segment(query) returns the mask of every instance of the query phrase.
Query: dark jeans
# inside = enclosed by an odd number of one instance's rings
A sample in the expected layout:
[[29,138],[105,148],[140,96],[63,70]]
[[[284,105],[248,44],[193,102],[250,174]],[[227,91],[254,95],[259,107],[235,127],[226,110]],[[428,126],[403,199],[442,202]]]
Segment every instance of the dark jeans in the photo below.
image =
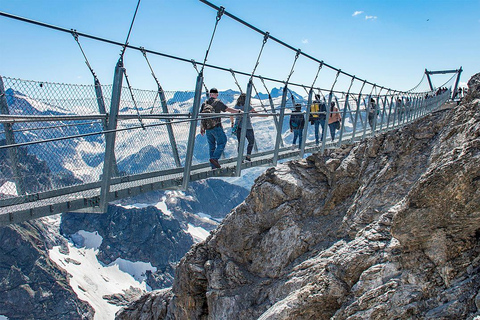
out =
[[[317,145],[318,145],[320,140],[322,140],[325,124],[325,119],[316,119],[315,121],[314,119],[314,124],[315,140]],[[322,131],[321,136],[319,133],[319,128],[321,125]]]
[[[206,131],[207,141],[209,145],[209,155],[211,159],[216,159],[216,160],[220,159],[226,145],[227,139],[222,126],[218,126],[214,128]],[[211,165],[212,169],[215,166]]]
[[[251,155],[253,147],[254,147],[255,140],[254,133],[253,129],[247,129],[246,132],[246,138],[248,142],[247,149],[247,155]],[[238,146],[239,147],[241,135],[241,132],[242,128],[238,128],[236,132],[237,139],[239,143]]]
[[368,113],[368,119],[371,129],[374,130],[374,126],[376,125],[376,114],[374,113]]
[[328,124],[330,131],[332,142],[335,139],[336,125],[335,121],[334,123],[332,123]]
[[303,135],[303,128],[301,129],[293,129],[293,135],[294,133],[293,141],[293,145],[297,144],[296,143],[297,137],[299,140],[299,149],[301,146]]

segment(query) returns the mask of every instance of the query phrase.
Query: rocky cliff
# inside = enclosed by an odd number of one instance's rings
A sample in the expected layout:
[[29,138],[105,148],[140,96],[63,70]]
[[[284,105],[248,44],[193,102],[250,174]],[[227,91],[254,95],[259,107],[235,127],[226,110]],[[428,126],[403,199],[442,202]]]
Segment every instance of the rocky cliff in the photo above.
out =
[[54,238],[42,220],[34,221],[0,228],[0,285],[0,314],[12,319],[93,319],[94,310],[85,302],[80,300],[69,285],[67,273],[50,260],[48,252],[52,245],[66,245],[60,240]]
[[116,315],[118,319],[386,319],[472,319],[480,314],[480,107],[480,73],[469,81],[469,95],[463,105],[438,111],[405,127],[344,148],[313,155],[304,160],[290,162],[270,169],[258,179],[247,199],[230,213],[219,228],[205,241],[193,247],[182,260],[177,269],[173,288],[146,296]]

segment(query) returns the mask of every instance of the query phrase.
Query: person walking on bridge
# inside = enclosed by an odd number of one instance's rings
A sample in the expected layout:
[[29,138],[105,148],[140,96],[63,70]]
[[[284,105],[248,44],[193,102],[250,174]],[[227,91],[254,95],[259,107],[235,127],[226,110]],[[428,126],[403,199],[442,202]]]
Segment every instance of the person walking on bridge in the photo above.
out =
[[339,130],[341,126],[341,122],[342,118],[340,114],[339,109],[335,106],[335,102],[331,102],[330,112],[330,116],[328,122],[328,124],[330,131],[332,141],[336,140],[335,139],[335,134],[336,130]]
[[[211,168],[213,169],[222,168],[218,160],[219,160],[226,146],[227,138],[222,126],[221,117],[213,117],[209,115],[201,120],[201,134],[202,136],[206,134],[209,147],[209,152]],[[219,113],[223,112],[238,113],[242,113],[241,110],[230,108],[217,98],[219,94],[217,88],[212,88],[209,92],[210,97],[201,105],[200,113]]]
[[[326,105],[324,101],[322,101],[320,95],[317,94],[313,103],[310,110],[311,112],[309,116],[309,120],[312,125],[314,125],[315,141],[316,145],[319,145],[320,137],[323,137],[323,131],[325,130],[326,110]],[[322,131],[319,135],[319,128],[321,125]]]
[[295,104],[295,110],[292,111],[289,124],[290,126],[290,131],[294,133],[293,139],[292,146],[294,149],[296,143],[297,137],[299,140],[299,148],[301,148],[301,146],[303,135],[303,130],[305,123],[305,119],[303,114],[301,110],[301,104]]
[[[247,149],[247,155],[245,159],[247,161],[251,161],[251,156],[253,148],[255,143],[255,139],[254,132],[251,120],[250,115],[248,115],[246,125],[243,125],[243,121],[242,117],[237,117],[234,122],[231,116],[232,123],[232,127],[237,127],[235,132],[238,142],[238,151],[240,155],[239,147],[241,136],[242,130],[246,129],[246,138],[248,142]],[[245,107],[246,95],[245,93],[241,93],[237,100],[236,104],[234,108],[241,111],[246,112]],[[248,113],[258,113],[250,104]]]

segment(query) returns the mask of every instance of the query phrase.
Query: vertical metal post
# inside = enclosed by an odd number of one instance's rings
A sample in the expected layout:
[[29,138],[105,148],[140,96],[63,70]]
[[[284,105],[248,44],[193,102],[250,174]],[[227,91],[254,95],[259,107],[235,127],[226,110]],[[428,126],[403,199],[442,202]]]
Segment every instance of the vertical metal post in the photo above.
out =
[[[348,104],[349,94],[350,89],[349,89],[346,95],[344,105],[344,109],[342,115],[341,126],[339,136],[339,140],[337,144],[337,146],[340,146],[343,138],[344,131],[345,125],[345,121],[347,109]],[[351,85],[350,86],[351,88]]]
[[[268,93],[269,98],[269,102],[272,113],[274,113],[275,115],[273,117],[276,129],[277,129],[277,131],[282,129],[279,127],[279,123],[278,116],[275,113],[275,109],[273,100],[270,93]],[[284,145],[284,143],[282,139],[281,141],[281,147],[285,146]]]
[[368,102],[364,103],[365,107],[365,124],[363,128],[362,139],[363,141],[365,138],[366,132],[368,125],[369,127],[368,114],[368,105],[370,102],[371,95],[368,95],[367,97],[367,101]]
[[[169,138],[170,144],[172,148],[173,156],[177,167],[181,167],[181,163],[179,155],[176,141],[174,135],[173,128],[171,123],[171,119],[166,119],[166,123],[167,131]],[[165,94],[161,86],[157,81],[158,92],[160,99],[163,113],[169,113],[166,99]]]
[[387,101],[388,98],[387,97],[390,90],[388,90],[384,97],[383,101],[383,105],[381,113],[380,127],[379,130],[380,134],[383,130],[383,127],[385,118],[385,114]]
[[300,153],[300,157],[303,158],[305,151],[305,144],[308,132],[308,121],[310,114],[311,110],[311,106],[313,102],[313,88],[309,89],[309,93],[306,111],[305,125],[303,129],[303,134],[301,144]]
[[328,102],[326,108],[326,113],[325,124],[324,129],[322,133],[322,140],[321,153],[323,154],[324,150],[325,152],[326,145],[326,141],[327,131],[329,131],[329,126],[328,122],[329,122],[332,98],[333,94],[332,89],[329,94]]
[[[12,172],[14,181],[16,188],[17,195],[25,195],[25,190],[23,180],[20,173],[19,159],[16,147],[13,146],[8,148],[8,154],[11,165]],[[7,104],[6,94],[2,77],[0,75],[0,113],[7,115],[9,114],[8,102]],[[13,129],[13,124],[9,123],[3,123],[5,134],[6,141],[6,145],[15,145],[15,139]]]
[[237,159],[236,170],[236,176],[240,178],[242,169],[241,166],[243,160],[243,156],[245,145],[245,141],[247,129],[247,123],[250,112],[250,106],[253,82],[251,78],[247,86],[245,103],[244,104],[244,111],[242,115],[242,127],[240,133],[240,137],[238,153]]
[[394,98],[393,94],[392,94],[389,105],[389,109],[387,119],[387,125],[385,131],[388,131],[389,125],[390,127],[390,122],[392,111],[392,107],[394,102]]
[[194,99],[192,110],[192,116],[190,124],[189,135],[188,139],[186,156],[185,160],[184,173],[182,187],[183,191],[187,189],[190,181],[190,176],[196,135],[196,131],[200,106],[202,90],[203,78],[203,73],[199,73],[197,77],[196,84],[195,94]]
[[[103,96],[103,93],[100,82],[96,76],[94,76],[94,82],[95,92],[97,100],[99,111],[100,114],[107,115],[105,104]],[[113,155],[112,165],[115,175],[118,175],[119,173],[115,155],[115,152]],[[102,127],[104,131],[108,131],[107,118],[104,119],[102,119]]]
[[279,125],[277,131],[275,143],[274,155],[272,161],[274,166],[276,166],[278,161],[279,147],[282,140],[282,129],[284,120],[286,103],[288,90],[287,85],[287,84],[284,85],[280,109],[280,114]]
[[366,79],[363,83],[358,95],[356,112],[355,115],[355,120],[353,124],[353,130],[352,134],[351,143],[353,143],[355,138],[356,128],[358,120],[361,98],[362,94],[361,94],[366,83]]
[[100,208],[103,212],[107,212],[108,202],[108,197],[110,186],[110,181],[112,173],[112,165],[114,162],[114,154],[117,124],[117,120],[121,98],[121,92],[124,72],[123,61],[120,57],[115,68],[110,111],[107,126],[108,131],[113,131],[111,132],[107,132],[105,136],[106,142],[105,155],[101,185],[100,198]]
[[427,69],[425,69],[425,74],[427,75],[427,79],[431,90],[432,91],[434,90],[431,80],[430,76],[430,72],[427,71]]
[[414,95],[413,98],[414,103],[413,106],[414,106],[413,110],[414,118],[416,119],[422,116],[423,115],[419,101],[419,99],[418,95]]
[[463,70],[462,71],[462,67],[461,66],[459,70],[457,70],[457,77],[452,94],[452,100],[456,97],[457,93],[458,86],[460,79],[461,74]]

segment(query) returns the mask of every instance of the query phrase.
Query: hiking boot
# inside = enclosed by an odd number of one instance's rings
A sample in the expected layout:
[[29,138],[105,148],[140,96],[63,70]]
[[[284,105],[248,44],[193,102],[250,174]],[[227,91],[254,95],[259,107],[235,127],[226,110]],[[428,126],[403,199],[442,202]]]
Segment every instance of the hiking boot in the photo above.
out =
[[209,158],[210,163],[216,168],[221,168],[221,166],[218,161],[219,160],[211,158],[210,160]]

